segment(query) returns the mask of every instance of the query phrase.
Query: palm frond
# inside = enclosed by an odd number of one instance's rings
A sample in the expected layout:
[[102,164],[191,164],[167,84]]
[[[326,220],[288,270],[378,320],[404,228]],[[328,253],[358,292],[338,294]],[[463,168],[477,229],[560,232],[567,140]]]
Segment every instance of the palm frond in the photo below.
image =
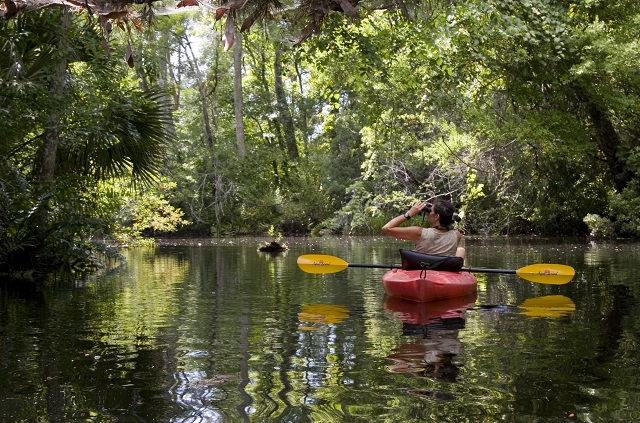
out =
[[61,147],[60,161],[62,169],[69,170],[73,169],[100,179],[132,175],[138,182],[151,182],[157,174],[164,158],[165,148],[175,138],[172,131],[168,130],[172,125],[172,105],[170,97],[160,89],[153,89],[145,92],[134,92],[123,94],[122,99],[95,113],[101,124],[93,126],[86,132],[82,142],[77,142]]

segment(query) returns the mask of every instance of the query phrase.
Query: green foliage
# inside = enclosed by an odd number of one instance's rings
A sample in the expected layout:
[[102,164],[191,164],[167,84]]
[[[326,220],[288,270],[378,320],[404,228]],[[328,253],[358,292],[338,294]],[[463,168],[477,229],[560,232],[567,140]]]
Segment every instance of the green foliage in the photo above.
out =
[[607,218],[601,216],[597,214],[593,214],[589,213],[583,219],[589,228],[589,235],[596,238],[609,238],[615,236],[615,231],[612,222]]
[[183,217],[184,213],[171,205],[165,197],[165,193],[175,188],[176,184],[164,180],[157,184],[149,185],[137,192],[120,183],[110,184],[105,190],[114,190],[120,191],[118,196],[123,202],[117,213],[113,236],[120,244],[132,246],[150,246],[154,245],[154,239],[149,237],[159,234],[168,234],[176,231],[179,227],[188,223]]
[[54,191],[35,196],[31,187],[21,175],[6,166],[0,173],[0,274],[19,279],[30,278],[38,278],[51,272],[62,271],[79,275],[98,269],[110,260],[118,260],[121,256],[101,242],[90,241],[91,236],[109,234],[109,228],[105,221],[97,217],[99,206],[91,192],[94,187],[77,180],[68,180]]
[[[102,48],[100,36],[92,22],[78,18],[74,20],[68,33],[61,32],[59,11],[50,10],[7,22],[0,22],[0,105],[2,141],[0,145],[0,192],[3,214],[0,239],[0,273],[16,276],[30,275],[37,277],[60,270],[78,274],[93,270],[112,258],[118,258],[116,253],[95,239],[109,239],[115,227],[114,215],[122,202],[117,196],[99,189],[98,180],[106,180],[114,176],[129,176],[137,183],[150,181],[158,171],[165,147],[172,138],[166,127],[172,122],[170,104],[162,91],[154,88],[145,91],[135,88],[123,63],[111,61]],[[53,178],[41,178],[38,172],[44,157],[56,157]],[[61,96],[51,94],[49,84],[63,78],[65,91]],[[64,76],[55,72],[57,63],[69,63]],[[45,138],[50,151],[44,156],[43,147]]]
[[138,182],[150,183],[159,171],[167,144],[172,140],[172,135],[166,131],[172,120],[170,112],[172,106],[170,100],[162,90],[152,89],[143,92],[132,90],[100,90],[100,95],[92,96],[86,95],[78,102],[68,118],[75,123],[69,126],[70,132],[64,135],[68,141],[61,146],[59,154],[61,162],[66,163],[60,172],[77,172],[99,179],[128,175],[132,175]]
[[612,192],[609,197],[609,215],[618,234],[629,237],[640,237],[640,191],[638,182],[635,182],[619,193]]
[[347,197],[347,202],[334,217],[323,222],[319,227],[314,229],[314,233],[319,235],[330,234],[339,234],[341,233],[353,235],[360,234],[371,234],[373,229],[370,225],[369,214],[373,204],[373,196],[366,188],[362,182],[357,182],[346,189]]
[[[50,244],[72,256],[83,240],[114,236],[127,243],[174,230],[197,235],[275,234],[377,234],[382,224],[418,199],[446,198],[458,206],[467,232],[485,234],[609,234],[605,219],[612,221],[617,235],[638,236],[636,197],[640,165],[640,74],[637,65],[640,5],[630,0],[573,3],[536,0],[466,0],[448,4],[433,2],[408,18],[397,11],[378,11],[353,22],[334,12],[323,16],[323,31],[294,49],[286,24],[268,22],[243,36],[242,76],[246,156],[239,153],[236,137],[232,54],[223,52],[213,15],[163,17],[140,37],[113,31],[106,54],[100,28],[78,15],[65,35],[56,12],[42,11],[0,24],[0,100],[2,187],[0,248],[3,260]],[[52,133],[50,117],[59,115],[56,175],[50,185],[36,179],[44,135]],[[54,65],[60,57],[69,62],[63,101],[49,94]],[[145,195],[135,195],[111,178],[132,176]],[[131,47],[133,70],[119,59]],[[150,183],[161,173],[164,177],[161,190]],[[48,234],[70,243],[60,247]],[[59,49],[64,36],[68,47]]]

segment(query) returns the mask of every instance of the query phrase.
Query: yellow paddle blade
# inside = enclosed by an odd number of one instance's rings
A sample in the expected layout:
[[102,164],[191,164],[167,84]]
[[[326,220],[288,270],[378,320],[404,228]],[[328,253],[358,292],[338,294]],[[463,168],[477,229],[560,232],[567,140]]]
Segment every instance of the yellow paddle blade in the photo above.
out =
[[553,295],[547,296],[527,299],[518,307],[524,310],[522,314],[532,317],[561,317],[572,312],[576,309],[575,303],[570,298],[560,295]]
[[318,274],[326,274],[339,272],[346,269],[349,266],[348,263],[341,259],[333,256],[316,254],[310,254],[306,255],[298,256],[297,263],[300,269],[307,273]]
[[575,272],[573,268],[569,266],[560,264],[532,264],[516,270],[516,274],[526,280],[539,283],[548,284],[554,284],[558,285],[567,283],[573,279]]

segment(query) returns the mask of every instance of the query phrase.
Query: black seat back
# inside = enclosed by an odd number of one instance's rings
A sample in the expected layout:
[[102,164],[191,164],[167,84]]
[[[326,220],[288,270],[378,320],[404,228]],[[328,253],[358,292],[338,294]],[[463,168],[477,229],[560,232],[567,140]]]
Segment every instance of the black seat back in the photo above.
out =
[[400,249],[402,270],[436,270],[457,272],[464,266],[464,260],[462,257],[429,255],[406,249]]

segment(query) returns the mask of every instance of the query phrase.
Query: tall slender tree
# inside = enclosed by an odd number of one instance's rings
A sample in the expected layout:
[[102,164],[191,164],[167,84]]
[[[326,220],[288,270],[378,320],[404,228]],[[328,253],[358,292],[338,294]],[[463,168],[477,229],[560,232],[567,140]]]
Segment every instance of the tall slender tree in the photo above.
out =
[[234,103],[236,138],[236,144],[239,157],[244,157],[246,153],[246,149],[245,145],[246,141],[243,110],[243,90],[242,77],[243,55],[243,47],[242,34],[238,33],[236,36],[236,40],[234,46]]

